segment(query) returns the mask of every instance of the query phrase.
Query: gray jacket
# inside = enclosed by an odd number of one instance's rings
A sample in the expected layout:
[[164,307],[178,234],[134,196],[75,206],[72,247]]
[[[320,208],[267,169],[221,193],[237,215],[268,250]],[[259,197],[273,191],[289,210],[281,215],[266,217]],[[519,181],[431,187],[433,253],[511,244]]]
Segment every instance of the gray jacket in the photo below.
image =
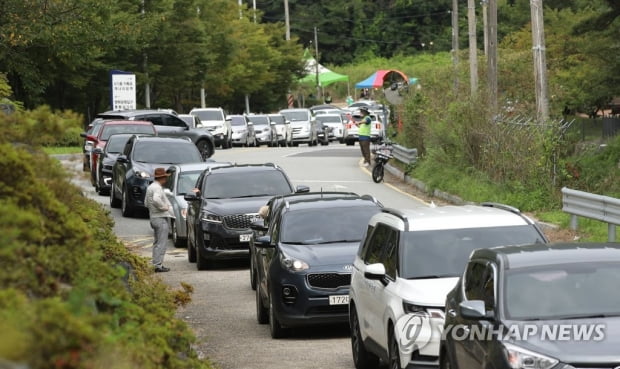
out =
[[167,217],[171,218],[175,218],[173,211],[172,206],[165,194],[164,189],[158,181],[155,181],[148,186],[145,197],[145,205],[148,209],[150,218]]

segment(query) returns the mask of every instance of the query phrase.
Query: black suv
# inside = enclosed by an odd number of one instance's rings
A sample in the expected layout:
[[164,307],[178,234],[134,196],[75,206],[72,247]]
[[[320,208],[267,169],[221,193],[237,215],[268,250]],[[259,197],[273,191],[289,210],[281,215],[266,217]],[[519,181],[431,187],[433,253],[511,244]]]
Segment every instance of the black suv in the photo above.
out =
[[260,218],[258,212],[260,207],[266,204],[272,196],[310,191],[307,186],[299,186],[295,189],[282,168],[270,163],[266,164],[232,165],[206,169],[198,179],[196,185],[199,192],[186,194],[184,198],[189,202],[187,216],[188,256],[189,262],[197,262],[197,270],[203,270],[212,265],[214,261],[225,259],[247,259],[249,255],[249,243],[252,237],[251,223]]
[[464,273],[446,299],[446,317],[440,351],[441,368],[465,368],[469,369],[488,368],[617,368],[620,363],[618,348],[620,344],[620,295],[617,290],[620,279],[620,245],[616,243],[558,243],[500,247],[476,250],[471,254]]
[[298,197],[294,195],[282,198],[269,210],[266,234],[254,239],[256,278],[256,298],[257,320],[260,325],[269,322],[272,338],[279,338],[286,335],[288,327],[303,326],[319,324],[348,323],[348,295],[354,258],[370,217],[381,211],[382,205],[372,197],[345,193],[338,195],[317,192]]
[[122,216],[130,217],[139,209],[146,210],[144,203],[147,186],[154,181],[152,175],[155,168],[160,167],[166,168],[173,164],[204,162],[201,154],[189,138],[181,138],[133,135],[127,141],[121,154],[117,157],[112,169],[112,181],[110,191],[110,206],[114,208],[122,207]]
[[157,110],[128,110],[124,111],[110,111],[99,114],[95,117],[107,120],[115,119],[136,120],[151,121],[155,126],[158,136],[169,137],[188,137],[196,146],[204,159],[210,158],[214,153],[215,144],[213,136],[208,130],[192,128],[184,121],[174,114],[167,111]]

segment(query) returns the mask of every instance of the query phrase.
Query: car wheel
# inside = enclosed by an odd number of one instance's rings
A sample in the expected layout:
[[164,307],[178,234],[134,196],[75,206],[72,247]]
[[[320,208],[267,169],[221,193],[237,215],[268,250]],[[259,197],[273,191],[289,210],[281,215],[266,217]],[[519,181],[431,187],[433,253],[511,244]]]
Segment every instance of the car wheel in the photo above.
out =
[[269,313],[268,309],[264,306],[263,301],[261,295],[261,291],[260,286],[257,286],[256,291],[256,315],[258,324],[267,324],[269,321]]
[[130,203],[129,204],[128,191],[125,189],[123,189],[122,196],[121,204],[122,214],[125,217],[131,217],[133,214],[133,209]]
[[367,369],[376,368],[379,362],[379,357],[367,351],[364,345],[360,330],[360,326],[354,304],[350,308],[351,341],[353,358],[354,364],[356,369]]
[[401,369],[400,362],[398,342],[397,342],[392,326],[390,329],[388,341],[389,348],[388,351],[389,355],[388,360],[388,369]]
[[273,303],[270,295],[269,302],[269,322],[271,337],[275,339],[282,338],[286,336],[286,329],[282,327],[276,315],[275,309],[273,307]]
[[181,247],[186,246],[186,239],[179,238],[178,233],[178,228],[176,224],[176,220],[171,220],[171,228],[172,240],[175,247]]
[[346,140],[345,143],[347,146],[353,146],[355,142],[351,140]]
[[251,254],[250,259],[250,283],[252,290],[256,290],[257,286],[257,273],[254,260],[254,258]]
[[203,249],[204,241],[202,234],[193,241],[195,241],[196,251],[196,262],[197,270],[201,271],[209,269],[213,266],[213,262],[207,259],[202,255],[201,254],[201,250]]
[[200,152],[203,158],[203,159],[207,159],[211,157],[213,154],[214,149],[207,140],[201,140],[196,143],[196,145]]
[[299,143],[297,142],[295,142],[291,145],[293,145],[293,147],[298,147]]
[[188,232],[187,247],[188,257],[188,261],[191,263],[196,263],[197,259],[197,254],[195,246],[195,242],[192,241],[192,236],[191,238]]
[[110,191],[110,207],[113,208],[119,208],[121,205],[121,201],[116,198],[114,189],[114,185],[112,184]]

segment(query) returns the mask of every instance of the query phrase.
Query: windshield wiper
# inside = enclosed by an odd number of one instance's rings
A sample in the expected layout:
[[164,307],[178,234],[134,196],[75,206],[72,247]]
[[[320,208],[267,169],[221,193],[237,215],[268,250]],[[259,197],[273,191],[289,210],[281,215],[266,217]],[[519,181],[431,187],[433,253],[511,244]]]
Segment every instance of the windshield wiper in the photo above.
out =
[[361,240],[342,239],[344,240],[333,240],[317,242],[317,244],[321,244],[336,243],[345,243],[354,242],[358,242]]
[[565,315],[555,316],[547,318],[547,320],[555,320],[574,319],[584,319],[603,318],[619,316],[620,314],[604,314],[578,315],[574,314],[576,315]]
[[237,196],[232,198],[241,198],[258,197],[271,196],[273,195],[265,194],[250,194],[252,195]]

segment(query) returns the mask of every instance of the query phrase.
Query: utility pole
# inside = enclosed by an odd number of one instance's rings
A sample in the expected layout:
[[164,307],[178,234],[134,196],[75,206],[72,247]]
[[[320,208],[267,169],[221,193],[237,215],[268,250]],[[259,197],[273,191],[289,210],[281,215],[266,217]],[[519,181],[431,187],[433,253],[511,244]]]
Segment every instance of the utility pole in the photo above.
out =
[[468,25],[469,47],[470,78],[470,88],[472,97],[477,95],[478,87],[478,75],[477,52],[476,24],[475,5],[475,0],[468,0]]
[[318,28],[314,27],[314,35],[315,53],[316,65],[315,63],[316,69],[316,77],[317,99],[321,97],[320,91],[319,70],[319,61],[318,44],[318,40],[317,29]]
[[[143,68],[145,75],[145,108],[150,109],[151,105],[150,104],[150,88],[148,70],[148,56],[146,52],[144,52],[143,55]],[[142,0],[142,7],[141,12],[144,17],[145,11],[145,2],[146,1]]]
[[[250,108],[249,95],[247,94],[245,94],[245,104],[246,108],[245,110],[246,114],[249,114],[250,112]],[[243,18],[242,7],[243,5],[242,0],[238,0],[239,8],[239,10],[240,20],[244,19]]]
[[459,84],[458,72],[459,56],[459,43],[458,20],[458,0],[452,0],[452,10],[451,14],[452,32],[452,58],[455,75],[454,86],[455,94],[459,93],[458,92]]
[[482,7],[483,20],[484,48],[484,55],[487,56],[488,54],[488,8],[488,0],[483,0],[481,1]]
[[284,0],[285,14],[285,26],[286,30],[285,38],[288,42],[290,39],[290,28],[289,11],[288,0]]
[[253,0],[253,18],[255,24],[257,22],[256,11],[256,0]]
[[488,13],[488,52],[487,61],[488,77],[489,99],[489,104],[494,116],[497,112],[497,97],[498,93],[497,70],[497,5],[496,0],[489,0]]
[[547,90],[546,69],[546,57],[543,14],[542,0],[531,0],[531,19],[532,27],[533,49],[533,54],[535,78],[536,95],[537,115],[539,121],[543,122],[549,119]]

